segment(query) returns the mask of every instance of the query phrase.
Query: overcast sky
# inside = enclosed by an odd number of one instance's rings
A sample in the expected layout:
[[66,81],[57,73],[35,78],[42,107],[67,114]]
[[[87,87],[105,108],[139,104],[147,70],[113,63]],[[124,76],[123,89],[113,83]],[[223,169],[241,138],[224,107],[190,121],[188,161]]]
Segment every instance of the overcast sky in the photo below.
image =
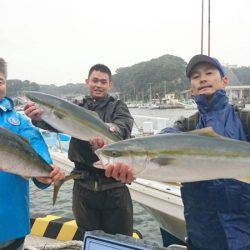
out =
[[[195,54],[200,53],[201,6],[201,0],[94,0],[0,0],[0,56],[5,58],[8,62],[9,68],[9,79],[31,80],[38,83],[51,84],[61,84],[81,82],[86,78],[90,66],[97,63],[103,63],[109,66],[114,74],[117,68],[131,65],[167,54],[179,56],[187,61]],[[211,55],[216,57],[225,63],[234,64],[241,66],[250,66],[250,0],[211,0]],[[205,0],[205,6],[207,9],[207,0]],[[207,34],[207,28],[203,31]],[[204,19],[207,21],[207,14]]]

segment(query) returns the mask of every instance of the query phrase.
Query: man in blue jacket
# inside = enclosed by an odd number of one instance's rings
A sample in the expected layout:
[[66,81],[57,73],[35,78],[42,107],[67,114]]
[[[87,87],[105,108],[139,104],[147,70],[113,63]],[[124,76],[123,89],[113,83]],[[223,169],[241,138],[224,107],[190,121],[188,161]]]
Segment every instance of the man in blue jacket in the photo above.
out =
[[[183,183],[181,191],[184,207],[184,213],[187,227],[188,241],[188,248],[193,250],[200,249],[223,250],[229,249],[232,250],[245,250],[250,249],[250,185],[233,179],[217,179],[217,180]],[[239,117],[233,106],[229,104],[225,89],[228,83],[228,81],[223,68],[217,59],[203,55],[196,55],[189,62],[186,69],[186,74],[191,83],[191,93],[194,97],[198,107],[199,113],[199,120],[196,128],[212,127],[216,133],[226,137],[246,141],[246,135]],[[127,183],[133,181],[133,175],[127,164],[121,164],[111,165],[106,169],[106,174]],[[164,130],[165,133],[182,131],[176,126],[173,128],[168,128]]]
[[[10,250],[21,249],[26,235],[30,233],[29,206],[29,181],[20,176],[0,171],[0,249]],[[6,87],[7,69],[6,62],[0,57],[0,125],[14,133],[19,135],[27,139],[35,150],[44,158],[47,163],[52,164],[52,161],[46,145],[40,132],[30,123],[28,119],[15,111],[13,101],[6,96]],[[33,178],[34,183],[41,189],[48,187],[50,183],[51,183],[64,178],[64,173],[60,172],[58,167],[52,165],[53,170],[50,174],[49,178]]]

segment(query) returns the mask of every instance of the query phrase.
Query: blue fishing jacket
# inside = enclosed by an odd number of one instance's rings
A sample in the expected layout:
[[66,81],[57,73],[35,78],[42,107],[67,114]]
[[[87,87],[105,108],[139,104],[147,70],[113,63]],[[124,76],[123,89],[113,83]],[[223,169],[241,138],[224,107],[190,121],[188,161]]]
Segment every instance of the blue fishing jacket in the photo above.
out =
[[[188,237],[194,247],[198,249],[225,250],[227,249],[234,250],[238,249],[245,250],[250,249],[250,184],[245,183],[234,179],[219,179],[215,180],[195,182],[182,184],[181,191],[184,207],[184,212],[187,228]],[[196,102],[199,110],[200,116],[197,128],[212,127],[216,133],[226,137],[246,141],[246,136],[238,115],[233,106],[228,103],[228,98],[224,90],[218,90],[214,95],[210,103],[204,94],[196,97]],[[173,129],[167,130],[166,128],[165,132],[174,132]]]
[[[20,238],[30,233],[29,208],[29,181],[19,176],[5,172],[0,171],[0,244],[18,238]],[[15,111],[13,101],[6,97],[0,100],[0,126],[1,126],[27,139],[35,150],[50,164],[52,163],[47,146],[44,141],[43,138],[38,129],[33,126],[28,119]],[[43,184],[34,179],[34,183],[40,188],[46,188],[48,185]]]

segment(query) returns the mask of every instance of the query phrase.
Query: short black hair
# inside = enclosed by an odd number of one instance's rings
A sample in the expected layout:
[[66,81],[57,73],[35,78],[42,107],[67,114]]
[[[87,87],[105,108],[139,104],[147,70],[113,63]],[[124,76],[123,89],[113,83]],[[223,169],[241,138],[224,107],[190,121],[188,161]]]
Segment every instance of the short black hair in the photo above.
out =
[[106,65],[102,64],[97,64],[93,66],[92,66],[89,71],[88,78],[89,78],[93,71],[100,71],[100,72],[108,74],[110,80],[111,82],[111,75],[112,77],[111,71]]
[[6,79],[7,77],[7,65],[6,61],[2,58],[0,56],[0,73],[2,73],[3,74]]

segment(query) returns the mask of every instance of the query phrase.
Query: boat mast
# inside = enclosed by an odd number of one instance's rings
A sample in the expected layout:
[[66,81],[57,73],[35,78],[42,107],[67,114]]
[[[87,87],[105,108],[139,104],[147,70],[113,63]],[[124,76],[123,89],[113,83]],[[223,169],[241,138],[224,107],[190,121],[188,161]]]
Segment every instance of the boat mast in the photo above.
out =
[[210,22],[211,24],[210,15],[210,0],[208,0],[208,56],[210,56]]
[[204,20],[204,0],[202,0],[202,8],[201,23],[201,54],[203,54],[203,34]]
[[[201,54],[203,54],[204,50],[204,0],[202,0],[201,13]],[[211,10],[210,5],[211,5],[210,0],[208,0],[208,56],[210,56],[210,28],[211,24],[210,13],[210,8]]]
[[152,88],[151,87],[152,83],[149,83],[150,87],[149,92],[150,90],[150,104],[152,104]]

